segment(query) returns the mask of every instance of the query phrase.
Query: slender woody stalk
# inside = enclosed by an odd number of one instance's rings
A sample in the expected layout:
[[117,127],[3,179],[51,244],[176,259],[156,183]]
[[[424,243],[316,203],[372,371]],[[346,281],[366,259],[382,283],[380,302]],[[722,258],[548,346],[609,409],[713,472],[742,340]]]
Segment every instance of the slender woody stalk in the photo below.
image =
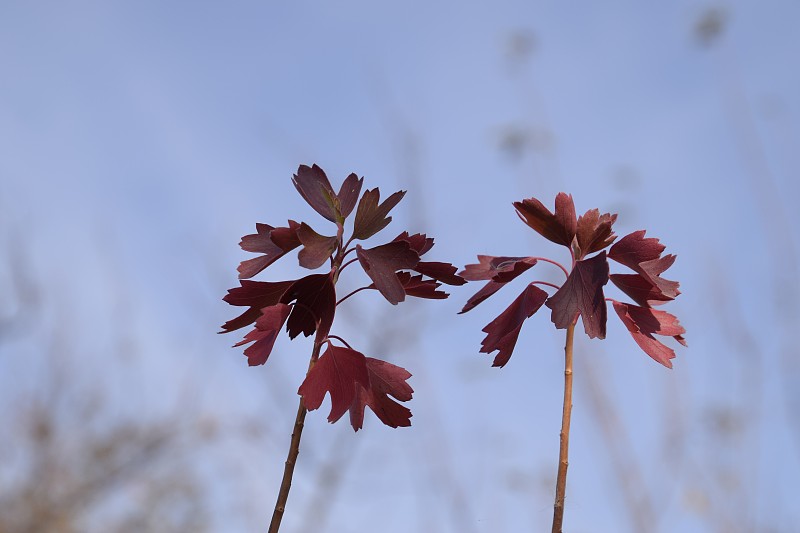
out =
[[[305,407],[301,396],[299,403],[297,414],[291,438],[290,445],[279,492],[269,529],[269,533],[278,533],[287,502],[297,458],[299,454],[299,448],[305,417],[308,411]],[[346,253],[345,248],[342,244],[343,227],[339,223],[337,234],[339,244],[336,256],[332,261],[333,279],[334,286],[338,280],[339,274],[342,268],[342,261]],[[311,370],[318,360],[322,345],[326,339],[318,330],[316,335],[307,373]]]
[[[299,452],[299,447],[302,433],[304,426],[304,422],[307,411],[301,398],[299,404],[298,410],[291,439],[288,455],[285,464],[284,472],[278,496],[269,529],[269,533],[278,533],[291,486],[293,474]],[[314,346],[311,357],[308,370],[310,372],[319,357],[319,353],[323,342],[315,338]]]
[[573,350],[573,343],[575,322],[567,327],[566,335],[565,352],[564,393],[560,442],[559,459],[552,529],[552,533],[562,533],[567,471],[568,465],[569,436],[572,404]]

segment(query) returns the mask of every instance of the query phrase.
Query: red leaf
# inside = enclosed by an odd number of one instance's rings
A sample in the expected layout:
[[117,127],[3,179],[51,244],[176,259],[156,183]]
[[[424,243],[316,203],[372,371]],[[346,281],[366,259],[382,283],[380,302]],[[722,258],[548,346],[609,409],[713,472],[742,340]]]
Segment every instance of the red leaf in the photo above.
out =
[[664,279],[659,276],[674,263],[676,256],[670,254],[663,257],[660,256],[666,247],[655,238],[645,238],[645,230],[639,230],[624,237],[610,248],[608,257],[636,271],[652,283],[666,298],[673,299],[680,294],[678,282]]
[[456,286],[464,285],[467,281],[456,274],[457,268],[450,263],[436,262],[424,262],[420,261],[411,269],[417,272],[446,284]]
[[612,227],[617,218],[616,214],[600,214],[598,209],[593,209],[588,211],[577,220],[577,248],[576,259],[581,260],[587,255],[603,249],[610,245],[617,238],[613,232]]
[[462,309],[459,314],[465,313],[471,310],[491,296],[503,287],[506,283],[497,282],[493,281],[489,281],[475,294],[470,298]]
[[292,180],[296,188],[301,195],[310,206],[321,215],[332,222],[336,222],[336,209],[333,199],[336,196],[328,179],[324,171],[315,164],[311,167],[304,165],[300,165]]
[[396,241],[403,241],[408,242],[410,246],[420,257],[422,256],[434,246],[434,239],[426,237],[426,234],[419,234],[409,235],[409,233],[404,231],[393,240]]
[[603,291],[603,287],[609,280],[609,268],[605,250],[593,258],[577,261],[567,280],[557,292],[545,304],[552,310],[551,319],[558,329],[564,329],[573,324],[580,314],[586,334],[591,338],[605,339],[607,314]]
[[664,311],[613,301],[614,308],[620,318],[633,337],[636,342],[651,358],[669,368],[673,368],[670,360],[675,357],[674,351],[654,338],[653,334],[671,336],[686,347],[686,342],[682,336],[686,331],[679,323],[678,319],[673,315]]
[[534,285],[530,284],[526,288],[505,311],[482,330],[488,334],[482,342],[482,347],[480,351],[488,354],[495,350],[499,351],[491,366],[502,367],[509,361],[518,338],[523,322],[530,317],[544,304],[548,297],[547,293]]
[[266,224],[256,224],[257,233],[244,236],[240,243],[240,247],[246,251],[265,254],[258,257],[241,262],[238,268],[240,280],[253,277],[287,253],[301,244],[295,233],[300,226],[294,221],[289,219],[289,226],[275,228]]
[[355,206],[363,184],[363,178],[358,178],[357,174],[351,173],[344,181],[337,196],[338,202],[338,208],[342,219],[347,218],[350,214]]
[[365,405],[369,407],[384,424],[393,428],[410,426],[411,411],[393,400],[389,396],[404,402],[412,399],[413,389],[405,382],[411,375],[408,371],[400,367],[384,361],[367,357],[366,362],[369,379],[369,387],[356,386],[357,392],[353,402],[350,407],[350,416],[351,424],[356,431],[363,427]]
[[296,233],[303,246],[298,256],[300,266],[310,269],[316,269],[323,265],[331,256],[337,245],[338,241],[336,236],[331,237],[323,236],[317,233],[309,226],[303,222]]
[[536,264],[537,260],[531,257],[515,257],[478,255],[479,264],[472,264],[466,265],[464,270],[459,274],[465,279],[470,281],[485,280],[491,280],[503,283],[509,282]]
[[242,280],[239,287],[228,290],[228,294],[222,299],[233,306],[249,306],[248,310],[238,317],[223,324],[221,333],[233,331],[253,323],[261,316],[261,309],[277,304],[286,291],[293,285],[296,281],[264,282]]
[[383,203],[379,205],[380,195],[379,188],[365,191],[359,203],[356,213],[352,238],[363,240],[368,238],[380,231],[384,228],[391,222],[392,218],[387,216],[391,209],[395,207],[405,194],[405,191],[398,191],[387,198]]
[[332,423],[336,421],[350,408],[356,396],[357,384],[368,389],[370,385],[368,371],[364,355],[352,349],[330,345],[322,356],[321,356],[308,373],[297,393],[302,396],[303,405],[309,410],[314,410],[320,407],[327,392],[331,396],[331,411],[327,420]]
[[256,322],[256,328],[247,333],[242,341],[233,346],[240,346],[252,342],[254,343],[244,350],[244,354],[248,357],[248,362],[249,366],[263,365],[267,360],[271,352],[278,335],[292,308],[288,305],[279,303],[272,306],[266,307],[261,310],[261,315]]
[[[397,272],[396,275],[402,285],[407,296],[431,299],[446,299],[449,295],[445,292],[436,290],[441,284],[431,279],[423,279],[422,275],[413,276],[407,272]],[[374,284],[370,286],[375,289]]]
[[335,288],[330,274],[313,274],[293,282],[280,299],[281,303],[288,304],[294,301],[296,302],[287,321],[287,328],[290,338],[295,338],[301,333],[308,337],[317,330],[319,338],[323,338],[328,334],[334,318],[336,302]]
[[610,279],[616,286],[640,305],[646,307],[650,307],[654,305],[661,305],[673,299],[663,294],[660,289],[654,285],[646,278],[638,274],[611,274]]
[[555,214],[551,213],[540,201],[534,198],[526,199],[521,202],[513,202],[519,216],[527,225],[552,242],[570,247],[577,230],[577,219],[573,200],[571,195],[562,192],[557,195],[555,202]]
[[419,261],[419,255],[409,247],[408,241],[394,241],[369,249],[364,249],[358,244],[356,248],[358,258],[364,270],[373,281],[375,286],[388,301],[394,305],[404,300],[405,294],[402,284],[394,273],[398,270],[413,268]]

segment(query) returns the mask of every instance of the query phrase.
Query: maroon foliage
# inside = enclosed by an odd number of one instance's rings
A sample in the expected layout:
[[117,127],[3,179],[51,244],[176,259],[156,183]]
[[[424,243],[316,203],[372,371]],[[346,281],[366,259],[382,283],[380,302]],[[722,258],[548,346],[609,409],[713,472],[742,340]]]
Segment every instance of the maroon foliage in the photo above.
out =
[[509,282],[536,264],[537,260],[531,257],[516,257],[477,255],[479,263],[466,265],[464,270],[459,274],[467,281],[490,280],[503,283]]
[[350,416],[351,424],[356,431],[363,427],[363,422],[365,406],[369,407],[384,424],[393,428],[410,426],[411,411],[390,398],[391,396],[400,401],[408,401],[412,399],[413,390],[406,382],[411,375],[408,371],[400,367],[384,361],[367,357],[366,363],[369,379],[369,388],[356,385],[357,391],[355,398],[350,407]]
[[651,357],[656,361],[667,367],[672,369],[672,364],[670,360],[674,358],[675,354],[673,350],[654,338],[653,334],[673,337],[681,344],[686,346],[686,342],[682,336],[686,331],[679,323],[678,319],[673,315],[664,311],[614,301],[613,305],[616,312],[639,346]]
[[288,227],[273,228],[271,225],[256,223],[257,233],[244,236],[240,243],[240,247],[246,251],[264,254],[258,257],[241,262],[238,268],[240,279],[246,279],[256,275],[281,257],[301,244],[295,233],[300,225],[290,219]]
[[308,410],[314,410],[320,407],[327,392],[331,396],[331,411],[327,420],[332,423],[338,420],[351,407],[356,395],[356,384],[368,389],[370,385],[365,358],[363,354],[351,349],[329,345],[325,353],[321,356],[308,373],[297,393],[302,396],[303,403]]
[[603,249],[610,245],[616,239],[616,235],[613,233],[612,226],[618,216],[615,214],[600,214],[598,209],[593,209],[588,211],[578,219],[577,224],[577,234],[576,234],[577,246],[575,255],[578,260],[582,259],[587,255]]
[[305,336],[309,336],[319,329],[319,338],[324,338],[328,333],[333,322],[335,312],[336,296],[333,281],[330,274],[313,274],[300,279],[294,282],[281,298],[281,303],[288,303],[295,302],[292,312],[287,321],[287,328],[290,338],[294,338],[302,332]]
[[557,195],[555,203],[555,212],[551,213],[540,201],[534,198],[526,199],[521,202],[513,202],[519,216],[527,225],[552,242],[570,247],[577,230],[577,222],[575,209],[572,196],[562,192]]
[[261,310],[261,315],[256,322],[256,328],[247,333],[243,340],[233,346],[239,346],[253,342],[244,352],[248,359],[248,364],[251,366],[261,365],[266,362],[271,352],[278,334],[291,310],[291,306],[281,303],[272,306],[266,307]]
[[581,261],[577,261],[567,280],[555,294],[549,298],[546,305],[552,310],[551,319],[558,329],[565,329],[575,321],[581,315],[585,331],[590,338],[605,338],[607,313],[603,290],[603,286],[608,282],[609,269],[605,251],[594,257]]
[[323,236],[317,233],[309,226],[305,223],[302,223],[297,231],[297,236],[303,246],[298,255],[300,266],[311,269],[316,269],[323,265],[332,255],[337,245],[338,241],[337,236],[329,237]]
[[405,195],[405,191],[398,191],[388,197],[383,203],[379,204],[380,196],[378,188],[366,191],[359,202],[354,224],[353,237],[357,239],[363,240],[368,238],[385,228],[391,222],[392,218],[387,215]]
[[667,280],[659,276],[675,262],[675,255],[660,256],[666,247],[655,238],[645,238],[645,230],[640,230],[627,235],[611,247],[608,257],[630,268],[640,274],[661,292],[667,299],[673,299],[680,294],[678,282]]
[[505,365],[510,358],[518,338],[523,322],[534,314],[545,302],[548,296],[546,292],[531,284],[523,291],[505,311],[483,329],[487,334],[482,343],[481,352],[490,353],[495,350],[499,351],[493,362],[492,366],[501,367]]
[[356,248],[358,258],[365,272],[373,281],[375,286],[388,301],[394,305],[404,300],[405,294],[402,284],[395,274],[396,270],[410,269],[416,266],[419,261],[419,255],[411,249],[408,243],[404,241],[395,241],[369,249],[365,249],[359,245]]

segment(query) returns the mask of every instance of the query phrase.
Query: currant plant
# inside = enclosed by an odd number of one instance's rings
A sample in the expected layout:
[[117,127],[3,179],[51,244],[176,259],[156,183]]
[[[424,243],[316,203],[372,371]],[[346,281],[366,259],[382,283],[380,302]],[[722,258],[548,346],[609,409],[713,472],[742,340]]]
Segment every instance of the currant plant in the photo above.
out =
[[[256,223],[256,233],[242,237],[240,248],[260,255],[239,264],[240,286],[229,290],[224,302],[247,308],[242,314],[223,324],[221,334],[249,326],[254,326],[236,346],[249,345],[243,350],[250,366],[266,364],[279,333],[285,324],[290,338],[315,335],[307,375],[298,390],[300,400],[282,480],[269,531],[277,533],[285,510],[307,410],[319,409],[326,394],[330,394],[331,408],[327,421],[334,423],[349,411],[351,425],[357,432],[363,425],[365,409],[369,407],[381,422],[393,428],[410,426],[411,411],[399,403],[411,400],[413,391],[406,381],[412,375],[405,369],[382,360],[368,357],[354,349],[342,338],[331,333],[337,307],[353,295],[364,290],[378,290],[390,304],[396,305],[408,296],[442,300],[449,295],[438,289],[441,284],[461,285],[467,282],[456,274],[457,269],[450,263],[421,261],[420,257],[431,249],[435,241],[424,234],[402,233],[388,243],[366,249],[352,242],[366,240],[385,228],[393,219],[387,215],[405,195],[405,191],[396,192],[381,202],[378,188],[361,192],[363,178],[350,173],[336,194],[321,167],[301,165],[292,179],[297,191],[316,212],[335,225],[336,233],[332,237],[319,234],[306,223],[289,220],[285,228]],[[277,260],[298,247],[299,266],[312,270],[324,267],[326,271],[287,281],[267,282],[250,280]],[[342,271],[357,262],[372,281],[337,300],[336,285]],[[345,240],[345,222],[356,208],[350,237]]]
[[[653,308],[675,299],[680,294],[678,282],[665,279],[661,275],[674,263],[676,255],[661,255],[665,248],[657,239],[645,237],[645,230],[630,233],[611,246],[616,237],[611,228],[618,216],[592,209],[577,218],[572,196],[560,192],[555,199],[555,210],[552,214],[538,199],[530,198],[513,204],[523,222],[547,239],[568,249],[571,260],[569,268],[553,260],[541,257],[499,257],[478,255],[479,263],[468,265],[460,275],[468,281],[488,281],[481,289],[468,300],[461,313],[469,311],[539,262],[552,263],[564,273],[565,281],[560,285],[538,280],[530,282],[509,307],[483,329],[486,334],[480,351],[488,354],[498,351],[492,366],[501,367],[508,363],[516,344],[523,323],[545,304],[551,311],[551,320],[557,329],[566,329],[565,356],[565,378],[559,458],[552,533],[561,533],[563,522],[572,398],[573,350],[574,329],[580,316],[588,338],[604,339],[606,334],[607,302],[611,302],[615,311],[640,348],[657,362],[671,369],[675,352],[653,336],[672,337],[685,347],[684,329],[673,314]],[[609,280],[637,304],[626,303],[605,297],[603,288]],[[609,259],[628,267],[633,273],[609,275]],[[540,286],[554,291],[552,296]]]

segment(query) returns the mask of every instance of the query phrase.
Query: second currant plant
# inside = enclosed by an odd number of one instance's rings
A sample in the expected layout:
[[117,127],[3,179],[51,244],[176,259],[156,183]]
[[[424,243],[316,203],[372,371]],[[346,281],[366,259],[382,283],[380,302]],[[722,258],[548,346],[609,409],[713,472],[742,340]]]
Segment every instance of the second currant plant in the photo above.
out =
[[[665,279],[662,275],[675,261],[675,255],[661,255],[665,248],[657,239],[645,237],[645,230],[633,232],[612,245],[616,239],[612,229],[617,216],[592,209],[577,218],[572,196],[560,192],[555,199],[555,212],[550,212],[538,199],[530,198],[513,204],[523,222],[547,239],[568,249],[570,254],[569,268],[551,259],[540,257],[499,257],[479,255],[477,264],[467,265],[461,275],[469,281],[486,281],[485,285],[469,300],[461,312],[469,311],[539,262],[552,263],[564,273],[565,281],[561,285],[539,280],[530,282],[509,307],[483,329],[486,335],[480,352],[490,353],[498,351],[492,366],[501,367],[508,363],[516,344],[523,323],[544,305],[551,310],[551,319],[557,329],[566,329],[564,395],[552,533],[562,533],[563,523],[572,399],[573,346],[574,332],[578,318],[582,319],[585,333],[591,338],[604,339],[606,334],[607,301],[612,303],[615,311],[640,348],[657,362],[669,368],[675,355],[673,350],[655,338],[653,334],[673,338],[685,347],[684,329],[673,314],[654,308],[673,300],[680,294],[678,282]],[[605,297],[603,287],[610,281],[637,304],[627,303]],[[609,259],[629,268],[633,273],[609,274]],[[556,291],[551,296],[541,287]]]
[[[366,356],[353,348],[342,338],[331,333],[337,307],[353,295],[363,290],[378,290],[390,304],[397,304],[409,296],[432,299],[444,299],[449,295],[438,289],[441,284],[460,285],[465,283],[452,264],[420,260],[434,245],[433,239],[421,234],[401,233],[390,242],[369,248],[352,243],[368,239],[385,228],[393,220],[388,214],[404,196],[405,191],[396,192],[381,202],[378,188],[361,192],[363,179],[350,173],[336,193],[321,167],[301,165],[293,178],[294,186],[308,204],[335,227],[335,235],[320,234],[305,222],[288,221],[287,226],[275,227],[265,224],[256,224],[257,233],[243,236],[240,246],[246,251],[260,254],[239,264],[240,286],[229,290],[224,300],[231,305],[245,307],[245,311],[222,326],[222,333],[253,326],[236,346],[249,345],[244,349],[249,365],[264,365],[284,324],[290,338],[315,335],[307,375],[298,390],[300,400],[282,480],[269,531],[273,533],[279,530],[288,497],[307,411],[319,408],[327,393],[332,401],[328,422],[336,422],[348,411],[352,427],[357,431],[362,427],[367,406],[385,424],[391,427],[410,426],[411,411],[399,403],[411,400],[413,391],[406,381],[412,375],[405,369],[382,360]],[[324,267],[324,271],[292,280],[267,282],[250,280],[281,257],[298,248],[299,266],[313,270]],[[337,299],[336,286],[341,274],[352,264],[359,264],[371,282]],[[356,210],[350,235],[346,237],[345,221]]]

